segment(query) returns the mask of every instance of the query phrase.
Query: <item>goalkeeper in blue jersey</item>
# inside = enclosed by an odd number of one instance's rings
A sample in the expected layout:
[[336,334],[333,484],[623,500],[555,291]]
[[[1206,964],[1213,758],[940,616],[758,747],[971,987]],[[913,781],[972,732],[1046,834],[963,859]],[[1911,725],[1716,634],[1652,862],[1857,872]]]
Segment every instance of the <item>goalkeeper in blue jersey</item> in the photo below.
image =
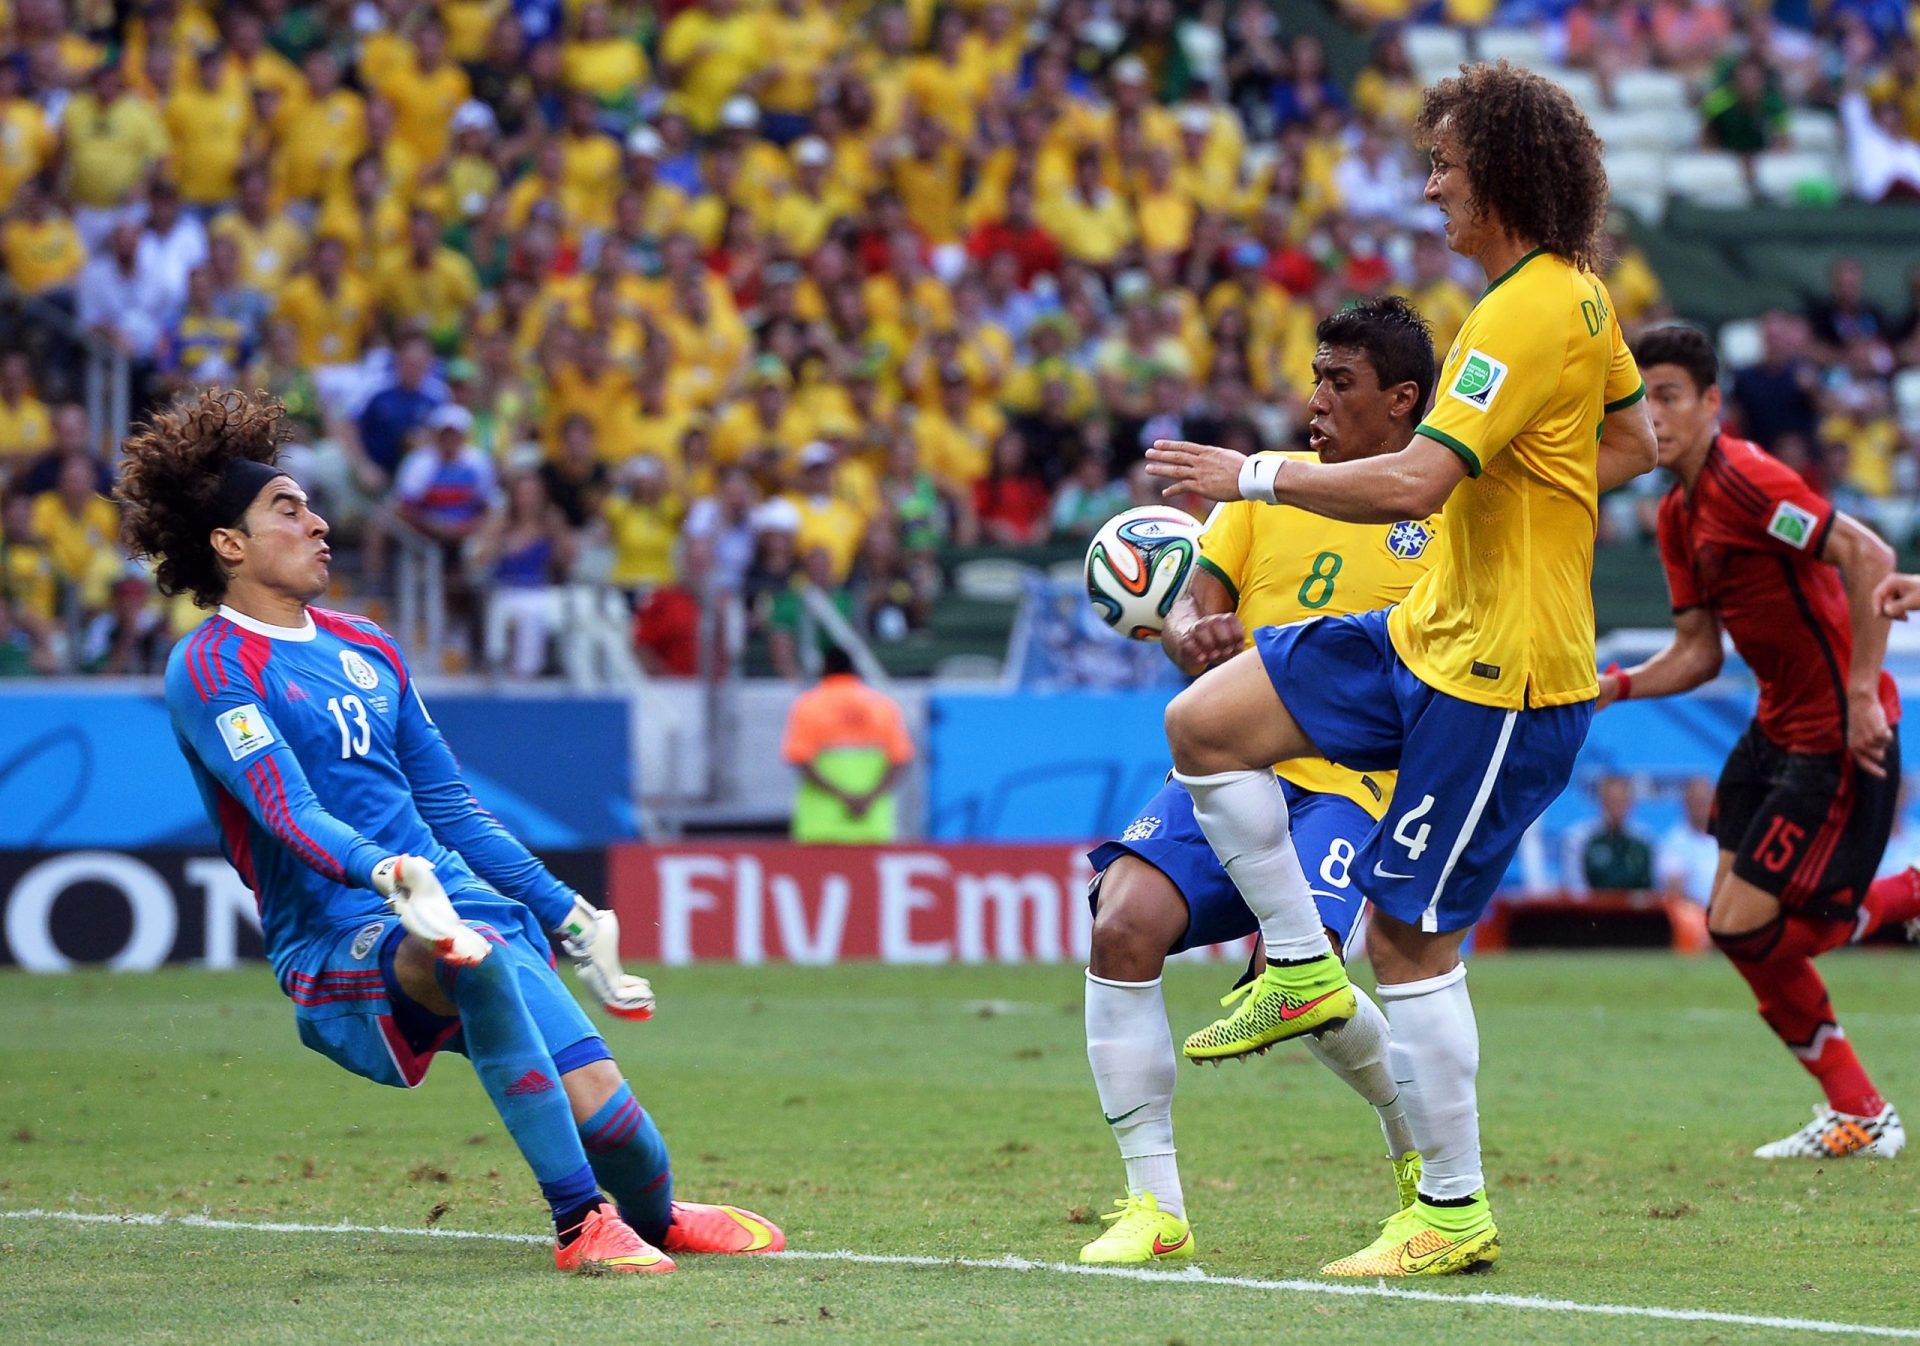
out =
[[559,881],[472,798],[393,641],[371,621],[310,606],[329,584],[328,526],[274,459],[287,433],[284,409],[266,398],[219,390],[161,412],[127,441],[117,490],[132,551],[153,561],[160,590],[219,610],[173,650],[165,676],[170,722],[230,861],[258,899],[268,956],[306,1045],[353,1072],[389,1086],[417,1086],[438,1051],[466,1055],[552,1207],[560,1269],[666,1273],[676,1252],[775,1252],[785,1244],[780,1229],[750,1211],[674,1201],[667,1151],[653,1120],[640,1108],[601,1036],[557,976],[547,934],[553,933],[609,1013],[636,1020],[651,1015],[652,989],[620,968],[617,923]]

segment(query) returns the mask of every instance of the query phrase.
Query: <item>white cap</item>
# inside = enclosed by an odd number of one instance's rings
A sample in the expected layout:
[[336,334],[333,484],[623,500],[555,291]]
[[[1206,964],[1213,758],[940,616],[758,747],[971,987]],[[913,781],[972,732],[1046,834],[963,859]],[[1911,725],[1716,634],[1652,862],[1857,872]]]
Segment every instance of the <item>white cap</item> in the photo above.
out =
[[625,147],[628,154],[658,159],[665,148],[665,142],[658,132],[649,126],[642,125],[629,132],[625,142]]
[[803,446],[799,456],[799,461],[802,468],[812,468],[817,466],[833,464],[837,456],[832,446],[822,441],[815,441]]
[[1144,61],[1134,56],[1128,56],[1119,61],[1113,68],[1112,75],[1116,82],[1126,84],[1135,84],[1147,82],[1149,73]]
[[797,533],[802,522],[797,504],[784,497],[774,497],[758,505],[752,512],[750,520],[753,531],[757,533],[774,531],[778,532]]
[[497,124],[494,114],[487,104],[476,100],[468,100],[460,105],[451,118],[451,127],[455,134],[471,130],[494,130]]
[[737,94],[727,99],[720,112],[720,126],[732,130],[750,130],[757,127],[759,120],[759,108],[749,96]]
[[802,166],[823,166],[832,162],[832,150],[825,140],[817,136],[810,135],[802,138],[795,143],[792,153],[795,163]]
[[456,403],[448,403],[437,408],[428,416],[428,425],[436,431],[452,429],[464,433],[470,429],[472,424],[472,414],[464,407]]

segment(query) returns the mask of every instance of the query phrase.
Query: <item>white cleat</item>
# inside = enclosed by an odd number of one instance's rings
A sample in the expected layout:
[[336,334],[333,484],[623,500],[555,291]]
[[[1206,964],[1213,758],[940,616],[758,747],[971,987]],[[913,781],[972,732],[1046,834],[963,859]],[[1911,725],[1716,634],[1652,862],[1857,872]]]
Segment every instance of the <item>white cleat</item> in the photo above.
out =
[[1791,1158],[1833,1159],[1854,1156],[1893,1158],[1904,1149],[1906,1138],[1904,1128],[1893,1106],[1889,1104],[1873,1117],[1858,1117],[1840,1113],[1824,1105],[1814,1108],[1814,1121],[1790,1136],[1756,1149],[1753,1157],[1769,1160]]

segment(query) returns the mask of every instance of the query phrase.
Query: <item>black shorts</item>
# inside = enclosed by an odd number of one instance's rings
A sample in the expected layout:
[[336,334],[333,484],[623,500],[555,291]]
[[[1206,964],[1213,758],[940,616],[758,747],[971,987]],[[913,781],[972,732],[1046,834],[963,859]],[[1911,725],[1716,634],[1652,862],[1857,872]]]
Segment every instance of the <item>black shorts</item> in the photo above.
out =
[[1734,853],[1732,873],[1779,899],[1786,910],[1850,918],[1880,864],[1896,815],[1901,776],[1897,727],[1885,758],[1886,778],[1861,772],[1848,753],[1818,754],[1788,752],[1764,736],[1756,723],[1749,726],[1727,761],[1717,785],[1711,831],[1722,849]]

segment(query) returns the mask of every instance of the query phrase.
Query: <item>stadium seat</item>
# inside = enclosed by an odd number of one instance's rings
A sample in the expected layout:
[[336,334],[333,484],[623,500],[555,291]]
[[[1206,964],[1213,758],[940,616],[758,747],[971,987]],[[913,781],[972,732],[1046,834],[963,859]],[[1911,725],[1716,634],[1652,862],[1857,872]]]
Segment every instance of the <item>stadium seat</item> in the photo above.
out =
[[1744,207],[1752,203],[1752,193],[1739,157],[1725,151],[1695,150],[1670,155],[1666,160],[1667,187],[1671,194],[1700,205],[1727,208]]
[[1465,34],[1458,28],[1440,25],[1413,25],[1403,32],[1403,41],[1410,62],[1424,84],[1454,73],[1458,66],[1470,59]]
[[1487,28],[1476,35],[1475,50],[1479,59],[1488,62],[1504,59],[1513,65],[1529,69],[1540,69],[1550,64],[1545,44],[1540,35],[1529,27]]
[[1025,580],[1031,569],[1021,562],[1005,558],[981,558],[960,562],[953,570],[954,591],[965,598],[998,602],[1017,602],[1025,592]]
[[1726,323],[1720,329],[1717,342],[1717,350],[1723,369],[1729,371],[1758,363],[1763,356],[1764,348],[1761,323],[1756,319],[1741,319]]
[[1629,210],[1648,223],[1656,223],[1663,217],[1667,190],[1664,154],[1654,149],[1610,150],[1605,160],[1611,196],[1615,205]]
[[1598,80],[1589,72],[1557,66],[1547,66],[1539,72],[1568,91],[1577,105],[1590,112],[1604,107],[1604,101]]
[[1634,69],[1619,72],[1613,79],[1614,104],[1621,110],[1661,110],[1685,111],[1692,118],[1692,104],[1685,80],[1672,72],[1650,69]]
[[1788,113],[1787,138],[1791,146],[1796,150],[1838,153],[1842,146],[1842,133],[1838,118],[1824,110],[1809,108],[1793,108]]
[[1812,183],[1822,198],[1830,199],[1837,189],[1835,166],[1831,155],[1823,152],[1800,150],[1778,150],[1756,155],[1754,167],[1755,186],[1763,200],[1789,205],[1801,200],[1803,187]]
[[1697,130],[1688,120],[1676,118],[1668,111],[1649,110],[1629,111],[1595,110],[1589,113],[1590,122],[1611,155],[1615,150],[1669,150],[1689,147],[1697,141]]
[[1920,367],[1910,367],[1897,371],[1892,378],[1892,390],[1896,414],[1903,429],[1910,434],[1920,434]]
[[999,682],[1005,674],[1004,661],[989,656],[976,654],[956,654],[941,659],[933,668],[933,677],[943,681]]

